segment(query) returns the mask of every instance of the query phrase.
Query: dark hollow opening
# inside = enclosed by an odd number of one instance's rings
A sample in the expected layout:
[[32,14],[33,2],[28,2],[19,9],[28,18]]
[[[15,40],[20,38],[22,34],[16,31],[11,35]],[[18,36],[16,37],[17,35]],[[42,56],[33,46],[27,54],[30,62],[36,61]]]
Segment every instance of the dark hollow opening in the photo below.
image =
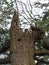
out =
[[18,39],[18,41],[21,41],[21,39]]

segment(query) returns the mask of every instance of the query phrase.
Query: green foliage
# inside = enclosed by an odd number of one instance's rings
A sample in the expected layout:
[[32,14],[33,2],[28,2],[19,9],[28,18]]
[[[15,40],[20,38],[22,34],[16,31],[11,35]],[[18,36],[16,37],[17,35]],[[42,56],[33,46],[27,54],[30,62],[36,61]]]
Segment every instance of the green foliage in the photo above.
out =
[[12,18],[13,11],[14,7],[13,8],[14,5],[12,0],[10,2],[7,0],[0,0],[0,9],[1,15],[0,22],[1,26],[5,27],[6,28],[10,22],[9,20],[13,19]]
[[46,14],[43,16],[43,20],[44,20],[48,19],[49,15],[49,9],[47,12],[43,12]]
[[0,29],[0,49],[5,48],[6,50],[9,46],[10,48],[10,41],[9,30],[5,30],[1,28]]

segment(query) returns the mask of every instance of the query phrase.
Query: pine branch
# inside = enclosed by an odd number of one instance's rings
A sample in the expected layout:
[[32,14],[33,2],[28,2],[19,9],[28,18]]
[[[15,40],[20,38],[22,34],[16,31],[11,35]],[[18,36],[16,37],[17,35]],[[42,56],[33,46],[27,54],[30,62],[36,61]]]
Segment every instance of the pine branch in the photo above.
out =
[[0,60],[0,64],[6,64],[10,63],[10,58],[8,56],[7,58],[1,59]]
[[41,56],[45,55],[49,55],[49,50],[40,50],[42,51],[38,50],[38,52],[36,49],[35,53],[35,57],[37,55]]

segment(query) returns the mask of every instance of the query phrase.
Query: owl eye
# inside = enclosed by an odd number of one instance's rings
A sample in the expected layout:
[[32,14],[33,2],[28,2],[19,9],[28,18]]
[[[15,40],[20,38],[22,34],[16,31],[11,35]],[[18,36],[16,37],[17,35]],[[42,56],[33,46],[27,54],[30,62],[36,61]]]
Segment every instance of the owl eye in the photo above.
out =
[[21,39],[18,39],[18,41],[21,41]]

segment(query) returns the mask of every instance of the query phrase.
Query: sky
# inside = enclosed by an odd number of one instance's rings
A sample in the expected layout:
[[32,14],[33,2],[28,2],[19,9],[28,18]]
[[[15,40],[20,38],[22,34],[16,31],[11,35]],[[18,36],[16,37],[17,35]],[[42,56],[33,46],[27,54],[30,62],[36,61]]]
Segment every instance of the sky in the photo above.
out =
[[[43,16],[43,13],[42,12],[44,11],[45,8],[42,9],[41,8],[37,8],[33,5],[33,15],[40,15],[40,16]],[[33,3],[38,2],[40,1],[40,3],[42,3],[43,4],[44,3],[45,4],[46,3],[47,4],[48,3],[48,0],[30,0],[31,3],[32,5]],[[19,0],[19,1],[21,1],[25,3],[28,5],[28,2],[29,0]],[[24,25],[22,25],[22,28],[23,26],[25,27]],[[28,27],[28,25],[26,27]],[[18,1],[18,0],[17,0]],[[28,6],[29,7],[29,6]]]
[[[38,1],[40,1],[42,3],[48,3],[49,0],[30,0],[32,3]],[[22,1],[25,3],[29,0],[19,0]]]

